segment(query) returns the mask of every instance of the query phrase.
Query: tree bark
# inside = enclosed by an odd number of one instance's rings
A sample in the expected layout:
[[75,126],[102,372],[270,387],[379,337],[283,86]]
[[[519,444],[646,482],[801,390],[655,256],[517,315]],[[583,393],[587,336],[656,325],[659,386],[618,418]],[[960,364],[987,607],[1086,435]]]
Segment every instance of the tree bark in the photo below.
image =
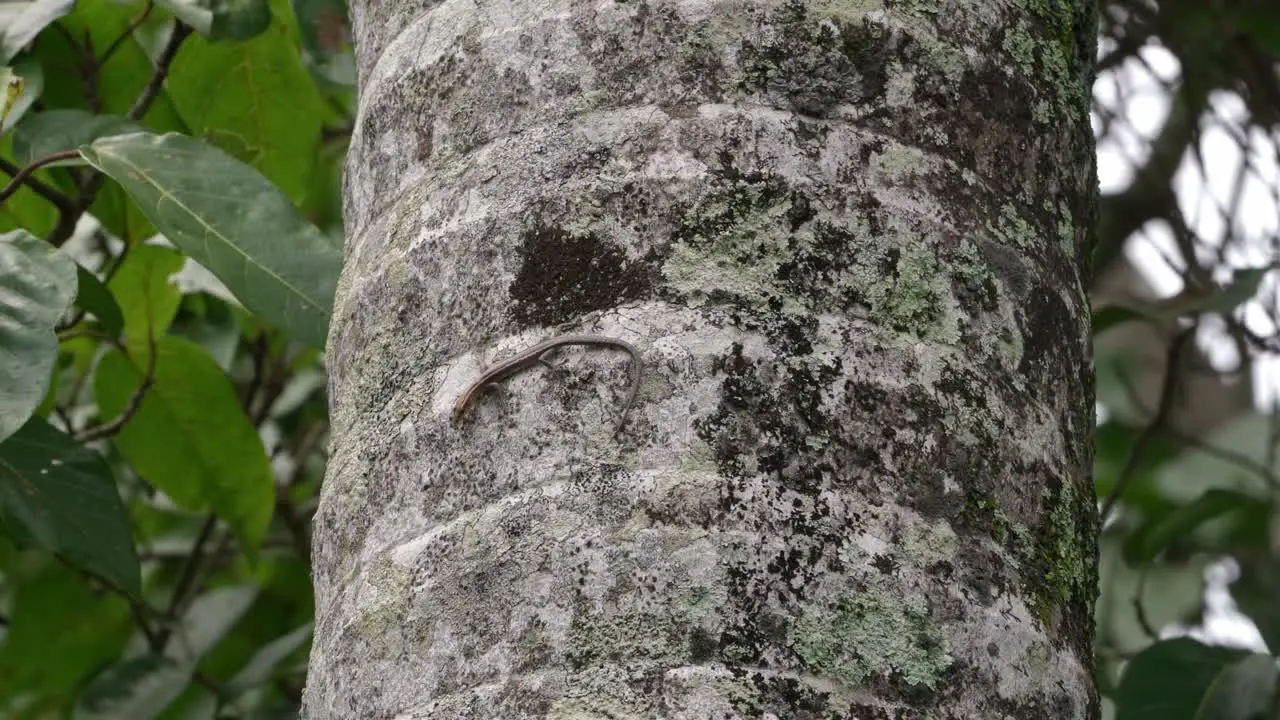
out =
[[[316,635],[304,705],[305,718],[1097,718],[1091,649],[1097,525],[1090,448],[1094,411],[1084,270],[1096,196],[1089,98],[1095,32],[1092,1],[970,0],[853,3],[389,1],[352,3],[361,95],[345,180],[346,259],[328,347],[333,444],[315,532]],[[604,348],[569,348],[505,380],[451,423],[453,403],[484,366],[564,331],[628,340],[643,354],[640,395],[615,436],[628,381],[626,355]]]

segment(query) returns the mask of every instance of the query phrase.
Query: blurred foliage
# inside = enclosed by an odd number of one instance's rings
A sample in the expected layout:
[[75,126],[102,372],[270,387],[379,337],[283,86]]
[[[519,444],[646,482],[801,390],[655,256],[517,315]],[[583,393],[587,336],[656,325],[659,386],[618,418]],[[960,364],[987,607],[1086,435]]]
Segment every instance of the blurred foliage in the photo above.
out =
[[354,111],[354,79],[344,3],[333,0],[67,2],[36,0],[0,7],[4,96],[0,167],[8,176],[0,193],[0,334],[5,359],[0,378],[0,717],[144,720],[148,718],[289,718],[297,715],[311,636],[310,523],[323,473],[328,428],[322,352],[341,256],[340,170]]
[[[297,713],[312,623],[309,525],[323,474],[328,427],[321,348],[341,255],[340,173],[354,114],[354,66],[343,0],[141,0],[118,2],[31,0],[0,7],[0,169],[11,178],[0,194],[0,321],[8,363],[0,380],[0,718],[288,718]],[[1280,651],[1280,553],[1276,541],[1280,427],[1270,375],[1280,343],[1277,316],[1280,17],[1272,0],[1103,1],[1095,122],[1106,167],[1094,261],[1099,416],[1094,474],[1106,523],[1100,546],[1097,671],[1107,714],[1122,720],[1277,717],[1276,664],[1271,651]]]
[[1103,188],[1095,258],[1094,314],[1099,424],[1096,437],[1095,477],[1105,521],[1100,547],[1101,588],[1097,611],[1097,670],[1106,716],[1121,720],[1280,717],[1274,653],[1280,652],[1280,560],[1277,465],[1280,442],[1277,288],[1280,246],[1280,12],[1273,0],[1103,0],[1095,110]]

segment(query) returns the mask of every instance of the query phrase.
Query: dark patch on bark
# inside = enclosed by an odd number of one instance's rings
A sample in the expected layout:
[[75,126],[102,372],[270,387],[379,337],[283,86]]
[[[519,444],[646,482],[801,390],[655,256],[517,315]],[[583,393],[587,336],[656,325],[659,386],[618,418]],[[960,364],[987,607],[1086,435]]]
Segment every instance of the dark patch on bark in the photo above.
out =
[[647,269],[644,263],[628,261],[623,250],[592,233],[573,235],[559,228],[537,221],[522,234],[521,266],[508,290],[513,301],[512,316],[521,325],[556,325],[594,311],[612,308],[623,302],[641,297],[649,285]]
[[738,53],[743,74],[741,90],[751,93],[762,93],[770,104],[812,117],[824,117],[836,104],[864,102],[863,67],[855,64],[850,56],[849,39],[842,38],[840,28],[830,20],[810,14],[802,0],[789,0],[770,13],[757,27],[758,40],[743,40]]
[[1019,309],[1018,316],[1024,340],[1023,356],[1016,372],[1025,377],[1030,386],[1050,387],[1057,384],[1061,370],[1068,366],[1064,353],[1070,356],[1070,361],[1085,362],[1073,349],[1079,347],[1080,328],[1078,320],[1065,303],[1059,294],[1048,287],[1042,285],[1036,287],[1031,293],[1027,303]]

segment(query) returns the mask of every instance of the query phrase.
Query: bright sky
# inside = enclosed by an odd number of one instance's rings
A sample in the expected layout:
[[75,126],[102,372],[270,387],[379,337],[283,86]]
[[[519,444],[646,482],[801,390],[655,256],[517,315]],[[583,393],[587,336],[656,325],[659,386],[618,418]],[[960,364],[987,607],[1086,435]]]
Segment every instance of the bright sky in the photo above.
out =
[[[1236,236],[1247,239],[1244,247],[1225,256],[1232,268],[1259,267],[1280,260],[1276,244],[1280,223],[1280,171],[1275,140],[1257,130],[1245,137],[1240,123],[1247,113],[1240,98],[1224,93],[1210,99],[1215,117],[1202,125],[1201,163],[1193,156],[1185,157],[1175,179],[1180,202],[1193,230],[1215,248],[1219,245],[1230,221],[1235,223]],[[1124,119],[1112,125],[1109,138],[1098,145],[1098,167],[1102,193],[1121,191],[1132,182],[1135,165],[1145,162],[1150,139],[1159,132],[1169,108],[1169,85],[1179,77],[1178,62],[1164,48],[1148,47],[1142,53],[1143,61],[1131,59],[1116,72],[1103,77],[1095,86],[1095,99]],[[1202,627],[1166,627],[1163,636],[1191,635],[1207,642],[1266,650],[1264,642],[1250,620],[1237,611],[1227,588],[1238,572],[1233,561],[1213,563],[1206,572],[1206,618]],[[1126,254],[1161,296],[1172,296],[1182,289],[1179,258],[1166,225],[1153,222],[1126,246]],[[1254,369],[1256,405],[1265,410],[1280,398],[1280,359],[1257,358]],[[1220,321],[1199,339],[1216,366],[1234,366],[1234,348],[1222,340]],[[1245,307],[1245,322],[1255,332],[1266,337],[1278,332],[1263,305],[1254,299]],[[1276,304],[1276,272],[1264,281],[1261,296],[1274,311]],[[1251,163],[1240,188],[1240,209],[1230,210],[1241,167],[1244,162]],[[1215,279],[1227,282],[1228,274]],[[1095,115],[1095,132],[1100,127]]]
[[[1277,234],[1280,229],[1280,174],[1275,140],[1256,130],[1246,136],[1240,121],[1247,116],[1243,102],[1234,94],[1220,93],[1210,99],[1215,117],[1204,123],[1201,147],[1204,167],[1192,154],[1185,158],[1175,180],[1179,198],[1192,229],[1217,248],[1230,222],[1235,222],[1236,236],[1248,239],[1225,256],[1231,268],[1260,267],[1277,261]],[[1131,59],[1115,73],[1103,77],[1095,86],[1095,98],[1125,119],[1113,125],[1107,141],[1098,143],[1098,163],[1101,188],[1104,193],[1124,190],[1133,180],[1135,161],[1145,162],[1149,140],[1159,132],[1169,108],[1168,86],[1178,78],[1178,65],[1175,57],[1161,47],[1146,47],[1141,60]],[[1150,223],[1126,249],[1126,253],[1161,296],[1172,296],[1181,289],[1180,264],[1168,228],[1162,223]],[[1255,401],[1260,408],[1269,408],[1280,396],[1280,360],[1260,357],[1255,366]],[[1257,300],[1246,305],[1245,323],[1261,336],[1275,335],[1277,329]],[[1234,366],[1234,349],[1229,343],[1212,341],[1221,332],[1210,332],[1200,343],[1219,367]],[[1274,272],[1263,284],[1262,296],[1274,311],[1277,284]],[[1244,162],[1250,163],[1241,185],[1239,210],[1229,209]],[[1218,331],[1222,323],[1210,320],[1207,326]],[[1215,279],[1223,283],[1231,279],[1225,274]]]

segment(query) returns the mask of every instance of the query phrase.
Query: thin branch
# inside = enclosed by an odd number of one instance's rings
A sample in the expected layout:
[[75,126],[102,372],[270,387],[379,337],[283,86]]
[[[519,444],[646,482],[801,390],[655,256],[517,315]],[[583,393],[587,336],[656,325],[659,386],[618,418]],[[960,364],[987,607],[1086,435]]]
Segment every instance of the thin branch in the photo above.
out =
[[140,119],[147,111],[162,87],[170,66],[182,43],[191,34],[192,28],[179,21],[175,26],[169,40],[158,57],[156,67],[147,85],[126,114],[129,119],[136,120]]
[[217,516],[213,513],[209,513],[203,522],[191,551],[187,556],[173,590],[168,609],[169,614],[176,617],[178,612],[181,608],[196,576],[198,567],[204,556],[204,547],[217,523]]
[[[27,177],[22,178],[22,182],[30,189],[52,204],[62,213],[73,213],[76,207],[70,197],[53,187],[27,173]],[[0,156],[0,170],[14,178],[24,170],[1,156]],[[0,202],[4,202],[4,197],[0,197]]]
[[80,157],[79,150],[65,150],[56,152],[35,161],[22,168],[12,175],[10,182],[0,191],[0,203],[4,202],[37,170],[44,166],[56,162]]
[[1178,380],[1179,367],[1183,350],[1195,334],[1196,326],[1193,325],[1177,334],[1171,342],[1167,353],[1164,379],[1158,408],[1153,419],[1136,438],[1115,485],[1103,505],[1100,516],[1101,523],[1105,525],[1112,511],[1131,481],[1143,454],[1156,435],[1167,423],[1174,406],[1174,398]]
[[242,405],[247,416],[252,414],[253,402],[263,381],[265,365],[265,357],[269,350],[269,345],[264,331],[259,330],[252,341],[249,351],[252,364],[252,372],[242,398]]
[[1143,601],[1149,568],[1144,568],[1139,574],[1138,581],[1132,601],[1136,618],[1140,627],[1150,640],[1155,641],[1159,640],[1159,634],[1151,625],[1145,609]]
[[117,433],[133,416],[137,412],[144,397],[150,387],[154,383],[156,362],[156,344],[153,332],[148,334],[148,365],[142,381],[118,416],[109,422],[94,427],[88,428],[77,434],[74,438],[79,442],[84,443],[108,437]]
[[131,37],[136,30],[145,22],[152,10],[153,4],[152,0],[147,0],[146,5],[140,15],[130,23],[128,27],[124,30],[108,48],[100,59],[98,59],[95,71],[100,73],[102,68],[116,51],[123,45],[124,41]]

